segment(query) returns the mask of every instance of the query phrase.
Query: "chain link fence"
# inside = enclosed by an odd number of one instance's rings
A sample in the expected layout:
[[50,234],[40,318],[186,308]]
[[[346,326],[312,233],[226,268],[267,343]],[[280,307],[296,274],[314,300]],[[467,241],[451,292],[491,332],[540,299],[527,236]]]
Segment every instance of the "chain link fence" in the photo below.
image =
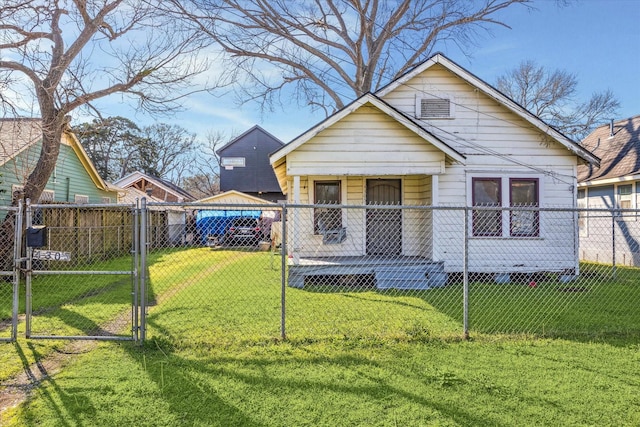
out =
[[137,288],[135,258],[137,211],[130,206],[106,205],[61,205],[33,204],[26,208],[27,234],[27,254],[25,265],[25,295],[26,335],[30,338],[62,338],[133,339]]
[[[43,235],[39,245],[28,241],[27,256],[18,262],[25,274],[21,291],[28,338],[163,339],[205,349],[210,345],[225,345],[233,342],[280,339],[303,340],[343,338],[405,340],[458,337],[471,333],[526,333],[554,336],[578,335],[592,338],[604,334],[640,334],[637,309],[640,299],[639,212],[525,207],[514,208],[476,207],[289,205],[152,204],[139,206],[33,205],[26,208],[26,224]],[[3,269],[0,290],[0,338],[10,338],[17,291],[16,269]]]
[[[283,336],[301,340],[334,337],[421,339],[474,333],[531,333],[548,335],[619,333],[638,332],[636,305],[640,298],[638,267],[632,264],[633,235],[640,236],[636,222],[627,222],[609,212],[616,220],[605,225],[593,221],[589,223],[591,242],[581,242],[584,215],[595,215],[594,211],[559,208],[529,208],[386,206],[285,205],[173,206],[190,218],[178,232],[175,225],[161,224],[151,227],[151,235],[183,237],[150,242],[148,269],[149,297],[148,324],[151,335],[198,342],[201,336],[212,334],[223,340],[253,337],[265,339]],[[587,257],[590,248],[612,254],[613,258]]]
[[0,207],[0,259],[2,263],[0,266],[0,342],[16,340],[19,301],[18,299],[19,295],[18,288],[19,284],[18,265],[16,261],[20,255],[22,208],[22,204],[18,207]]

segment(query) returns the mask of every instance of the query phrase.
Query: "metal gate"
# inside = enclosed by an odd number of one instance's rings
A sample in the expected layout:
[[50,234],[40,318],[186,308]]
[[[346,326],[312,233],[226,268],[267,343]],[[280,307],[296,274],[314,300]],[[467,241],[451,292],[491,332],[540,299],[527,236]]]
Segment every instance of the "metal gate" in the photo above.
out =
[[140,306],[141,285],[138,279],[140,250],[140,216],[138,207],[118,205],[33,205],[27,203],[25,219],[26,223],[25,298],[26,338],[35,339],[139,340],[141,311]]
[[0,207],[0,263],[0,317],[0,341],[15,341],[17,334],[18,312],[19,301],[18,297],[19,283],[19,267],[21,248],[20,250],[22,223],[22,203],[17,207]]

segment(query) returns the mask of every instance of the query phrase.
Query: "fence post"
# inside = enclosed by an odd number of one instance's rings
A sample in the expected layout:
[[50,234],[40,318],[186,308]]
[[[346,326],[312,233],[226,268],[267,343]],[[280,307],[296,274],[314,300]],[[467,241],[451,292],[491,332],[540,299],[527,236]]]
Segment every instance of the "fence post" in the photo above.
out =
[[281,332],[281,339],[286,340],[286,278],[287,256],[287,205],[283,203],[281,216],[282,222],[281,256]]
[[620,211],[612,211],[612,279],[616,280],[616,273],[617,275],[616,266],[616,245],[615,228],[616,214],[621,215]]
[[464,328],[463,334],[465,340],[469,338],[469,283],[468,260],[468,250],[469,226],[468,222],[469,212],[469,208],[465,206],[464,213],[464,226],[463,249],[463,330]]
[[[139,290],[140,286],[139,275],[139,255],[140,251],[139,236],[139,202],[137,199],[135,206],[132,210],[133,217],[132,224],[132,246],[131,250],[132,254],[133,294],[133,332],[135,341],[139,343],[140,337],[139,310]],[[118,227],[118,253],[120,250],[120,227]]]
[[18,209],[14,221],[14,254],[13,287],[12,327],[11,332],[11,341],[15,342],[17,338],[18,314],[19,298],[20,268],[22,260],[22,239],[23,215],[24,213],[22,200],[18,200]]
[[144,344],[146,336],[146,286],[147,280],[146,276],[147,268],[147,211],[146,198],[141,198],[140,221],[140,234],[139,241],[140,253],[140,272],[139,276],[140,290],[140,339],[141,345]]
[[[27,245],[26,250],[26,264],[25,285],[26,289],[25,302],[25,334],[26,338],[30,338],[31,332],[32,299],[32,253],[33,249]],[[25,220],[27,229],[32,225],[32,211],[30,203],[30,199],[26,199],[26,216]]]

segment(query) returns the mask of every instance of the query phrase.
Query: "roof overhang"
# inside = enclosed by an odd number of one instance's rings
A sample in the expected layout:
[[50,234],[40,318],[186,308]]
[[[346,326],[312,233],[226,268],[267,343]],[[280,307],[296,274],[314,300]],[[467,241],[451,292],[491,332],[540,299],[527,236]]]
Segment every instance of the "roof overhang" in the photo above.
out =
[[364,95],[341,110],[334,114],[299,136],[269,156],[272,167],[276,168],[285,162],[286,156],[319,134],[363,106],[369,104],[391,117],[396,121],[440,150],[453,161],[464,164],[466,160],[464,155],[458,152],[432,133],[426,130],[408,116],[397,110],[375,95],[369,93]]
[[608,185],[620,183],[631,182],[640,180],[640,174],[636,174],[634,175],[628,175],[620,177],[600,179],[591,180],[583,181],[578,183],[578,187],[582,188],[583,187],[597,186],[604,185]]

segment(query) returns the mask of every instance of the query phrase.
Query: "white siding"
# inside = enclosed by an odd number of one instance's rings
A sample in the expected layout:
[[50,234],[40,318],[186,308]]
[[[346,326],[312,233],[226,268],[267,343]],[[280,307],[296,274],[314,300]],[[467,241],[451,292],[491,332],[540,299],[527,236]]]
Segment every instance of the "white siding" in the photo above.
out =
[[373,175],[439,174],[444,172],[445,154],[407,128],[397,122],[386,114],[371,106],[365,105],[331,127],[322,131],[315,137],[287,156],[287,175],[357,175],[362,176]]
[[[462,207],[470,203],[469,189],[472,176],[536,177],[539,181],[541,207],[573,207],[575,203],[575,181],[577,157],[561,144],[550,138],[501,104],[439,65],[435,66],[384,96],[384,100],[409,116],[415,117],[416,99],[424,94],[447,97],[456,103],[453,118],[443,119],[416,120],[428,131],[466,157],[464,164],[446,163],[444,153],[373,106],[365,105],[318,134],[286,156],[286,171],[290,190],[293,175],[301,176],[301,202],[312,203],[311,190],[313,176],[343,177],[343,203],[364,205],[365,180],[369,177],[402,177],[403,205],[430,205],[432,201],[432,175],[438,175],[438,205]],[[500,238],[473,237],[469,240],[470,270],[487,272],[556,271],[577,267],[577,239],[575,218],[571,213],[555,214],[542,212],[539,236],[526,238],[510,237],[507,230]],[[463,266],[464,210],[438,210],[433,212],[415,209],[403,213],[403,254],[423,256],[444,262],[446,271],[461,271]],[[366,254],[365,213],[362,209],[347,209],[342,219],[347,229],[347,240],[340,245],[322,245],[322,238],[312,234],[312,212],[298,222],[299,227],[308,229],[306,234],[300,236],[300,252],[304,256],[341,255],[362,255]],[[508,212],[504,212],[504,222],[508,223]]]
[[[571,152],[539,131],[496,101],[468,84],[440,65],[436,65],[385,96],[384,100],[405,113],[415,118],[416,99],[424,94],[451,98],[456,104],[454,117],[450,119],[417,120],[427,129],[466,157],[465,165],[458,164],[447,166],[446,174],[439,176],[439,205],[464,206],[469,202],[469,176],[534,176],[540,179],[540,204],[544,207],[574,207],[575,169],[577,158]],[[473,271],[517,271],[574,268],[576,264],[575,239],[575,223],[571,215],[555,224],[541,224],[540,238],[471,238],[469,245],[470,258],[477,261],[469,267]],[[435,211],[433,222],[433,260],[444,261],[447,271],[461,271],[463,258],[464,218],[462,211]]]

